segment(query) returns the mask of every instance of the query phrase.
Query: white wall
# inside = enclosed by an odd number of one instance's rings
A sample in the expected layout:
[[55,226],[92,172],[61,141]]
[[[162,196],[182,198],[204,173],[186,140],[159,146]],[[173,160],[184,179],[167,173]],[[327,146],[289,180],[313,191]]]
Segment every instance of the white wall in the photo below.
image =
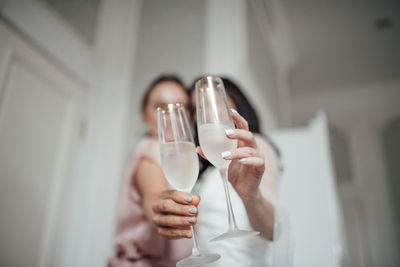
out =
[[167,1],[157,0],[155,1],[145,1],[142,8],[136,60],[132,100],[131,132],[129,149],[131,149],[145,130],[145,126],[138,113],[141,99],[144,91],[153,78],[157,75],[164,72],[179,74],[187,84],[199,76],[206,74],[220,74],[232,77],[243,89],[259,113],[264,132],[276,127],[277,89],[275,78],[275,63],[271,53],[263,38],[263,30],[255,20],[253,11],[245,0],[214,0],[210,1],[184,0]]
[[400,114],[400,82],[386,82],[388,83],[362,84],[344,88],[331,88],[322,92],[295,95],[292,99],[293,107],[293,121],[300,126],[318,109],[323,109],[327,114],[328,120],[334,127],[339,129],[348,139],[352,172],[352,180],[348,183],[339,185],[339,190],[343,203],[344,213],[354,216],[345,218],[345,223],[350,226],[346,229],[350,245],[358,246],[354,250],[361,250],[352,255],[356,259],[347,259],[348,263],[356,263],[360,266],[398,266],[400,262],[398,252],[399,247],[396,240],[393,211],[390,199],[382,148],[382,133],[383,127],[387,121]]
[[[308,267],[312,266],[336,267],[341,266],[341,210],[339,206],[337,192],[329,147],[328,127],[325,115],[320,112],[306,127],[293,128],[275,131],[270,135],[280,148],[282,155],[283,172],[279,183],[280,203],[286,212],[289,219],[284,226],[281,239],[288,240],[281,249],[286,257],[292,257],[293,267]],[[286,258],[285,264],[276,266],[291,266]],[[280,240],[278,236],[278,246]]]
[[73,169],[69,178],[72,185],[69,189],[63,188],[67,196],[66,205],[62,218],[66,218],[65,224],[57,231],[63,234],[62,246],[57,266],[104,266],[106,261],[113,253],[112,239],[114,230],[115,209],[125,160],[124,154],[127,140],[130,97],[134,60],[134,53],[136,46],[141,0],[102,1],[96,27],[95,42],[87,45],[68,22],[64,20],[53,10],[40,1],[11,0],[3,2],[1,11],[14,32],[21,36],[25,42],[77,80],[88,95],[80,130],[82,135]]
[[292,33],[285,10],[283,2],[279,0],[271,0],[267,1],[261,0],[254,0],[252,1],[247,1],[248,11],[248,28],[249,50],[249,57],[251,68],[251,72],[255,75],[255,79],[259,84],[259,90],[262,90],[267,97],[271,110],[274,114],[277,126],[282,127],[291,127],[291,110],[290,97],[291,93],[289,85],[289,71],[297,59],[292,39]]
[[[141,0],[119,0],[117,1],[103,1],[98,24],[95,64],[102,67],[98,73],[96,83],[92,85],[96,92],[91,99],[91,106],[88,116],[89,120],[88,139],[88,151],[83,163],[87,165],[83,178],[87,179],[82,188],[75,189],[83,195],[84,203],[76,200],[74,208],[82,213],[75,213],[71,218],[76,220],[73,226],[81,228],[75,239],[71,239],[69,245],[69,254],[64,262],[65,266],[104,266],[107,259],[114,254],[113,239],[116,206],[120,188],[120,183],[125,163],[124,153],[126,149],[127,142],[130,101],[132,86],[132,74],[134,70],[135,52],[137,41],[137,33],[140,15]],[[69,262],[75,258],[75,262]]]
[[175,74],[182,78],[187,85],[200,75],[204,67],[204,44],[205,2],[194,0],[173,0],[169,1],[159,0],[153,0],[151,1],[144,1],[140,13],[141,13],[137,38],[138,42],[135,51],[135,70],[133,74],[133,78],[130,115],[130,128],[126,153],[128,155],[136,143],[147,130],[146,126],[141,117],[140,110],[140,105],[142,97],[149,84],[159,75],[164,73]]
[[[273,103],[276,99],[273,93],[276,90],[274,76],[274,62],[270,56],[267,46],[261,37],[263,29],[260,29],[254,19],[248,16],[253,16],[253,12],[244,0],[233,0],[229,1],[219,0],[207,0],[206,10],[205,59],[205,72],[210,73],[220,73],[231,77],[240,84],[258,112],[264,131],[276,127],[276,114]],[[256,55],[260,57],[257,60]],[[247,31],[251,28],[251,32]]]
[[138,34],[138,45],[136,51],[136,58],[135,62],[136,66],[134,77],[135,91],[143,91],[148,85],[150,81],[160,74],[165,72],[178,74],[188,83],[198,76],[204,66],[204,36],[205,14],[205,2],[194,0],[171,0],[167,1],[159,0],[154,0],[150,1],[144,1],[141,10],[140,28]]

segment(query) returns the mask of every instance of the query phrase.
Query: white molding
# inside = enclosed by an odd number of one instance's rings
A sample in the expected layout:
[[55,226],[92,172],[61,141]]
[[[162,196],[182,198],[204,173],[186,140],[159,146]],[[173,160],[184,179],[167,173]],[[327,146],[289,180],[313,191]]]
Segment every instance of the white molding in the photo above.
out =
[[32,40],[46,51],[56,58],[61,59],[64,64],[73,72],[84,79],[89,81],[93,79],[95,75],[93,68],[94,62],[94,53],[92,47],[66,22],[52,10],[39,0],[5,0],[1,11],[4,17],[7,19]]

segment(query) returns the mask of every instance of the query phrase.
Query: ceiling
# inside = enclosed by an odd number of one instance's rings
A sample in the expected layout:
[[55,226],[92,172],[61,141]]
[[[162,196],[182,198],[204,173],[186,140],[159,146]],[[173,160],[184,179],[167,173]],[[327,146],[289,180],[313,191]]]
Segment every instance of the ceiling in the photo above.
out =
[[71,25],[76,32],[80,34],[81,37],[90,44],[93,44],[95,37],[95,32],[99,8],[101,4],[101,0],[67,0],[69,1],[61,0],[40,0],[45,3],[50,7],[54,9],[59,15]]
[[348,88],[354,85],[400,80],[400,1],[296,1],[284,0],[283,5],[288,21],[296,57],[296,63],[291,69],[289,75],[290,88],[293,94],[343,88]]

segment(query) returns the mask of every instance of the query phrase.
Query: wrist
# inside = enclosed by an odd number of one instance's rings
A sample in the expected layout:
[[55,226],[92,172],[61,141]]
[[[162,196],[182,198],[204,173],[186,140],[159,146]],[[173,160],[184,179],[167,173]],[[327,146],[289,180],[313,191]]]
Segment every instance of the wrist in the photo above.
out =
[[248,198],[244,198],[242,199],[245,206],[253,206],[261,203],[263,198],[262,195],[261,191],[258,188],[257,191],[249,197]]

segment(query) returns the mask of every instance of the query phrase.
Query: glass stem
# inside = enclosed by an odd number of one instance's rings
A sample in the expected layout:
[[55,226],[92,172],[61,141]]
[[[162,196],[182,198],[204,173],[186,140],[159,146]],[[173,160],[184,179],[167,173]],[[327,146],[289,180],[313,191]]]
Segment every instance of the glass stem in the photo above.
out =
[[225,194],[227,206],[228,216],[228,221],[229,227],[228,231],[230,231],[238,229],[233,211],[232,206],[229,190],[228,185],[228,183],[227,168],[219,169],[223,183]]
[[192,256],[200,256],[200,249],[197,239],[196,233],[193,226],[190,226],[190,228],[192,232]]

